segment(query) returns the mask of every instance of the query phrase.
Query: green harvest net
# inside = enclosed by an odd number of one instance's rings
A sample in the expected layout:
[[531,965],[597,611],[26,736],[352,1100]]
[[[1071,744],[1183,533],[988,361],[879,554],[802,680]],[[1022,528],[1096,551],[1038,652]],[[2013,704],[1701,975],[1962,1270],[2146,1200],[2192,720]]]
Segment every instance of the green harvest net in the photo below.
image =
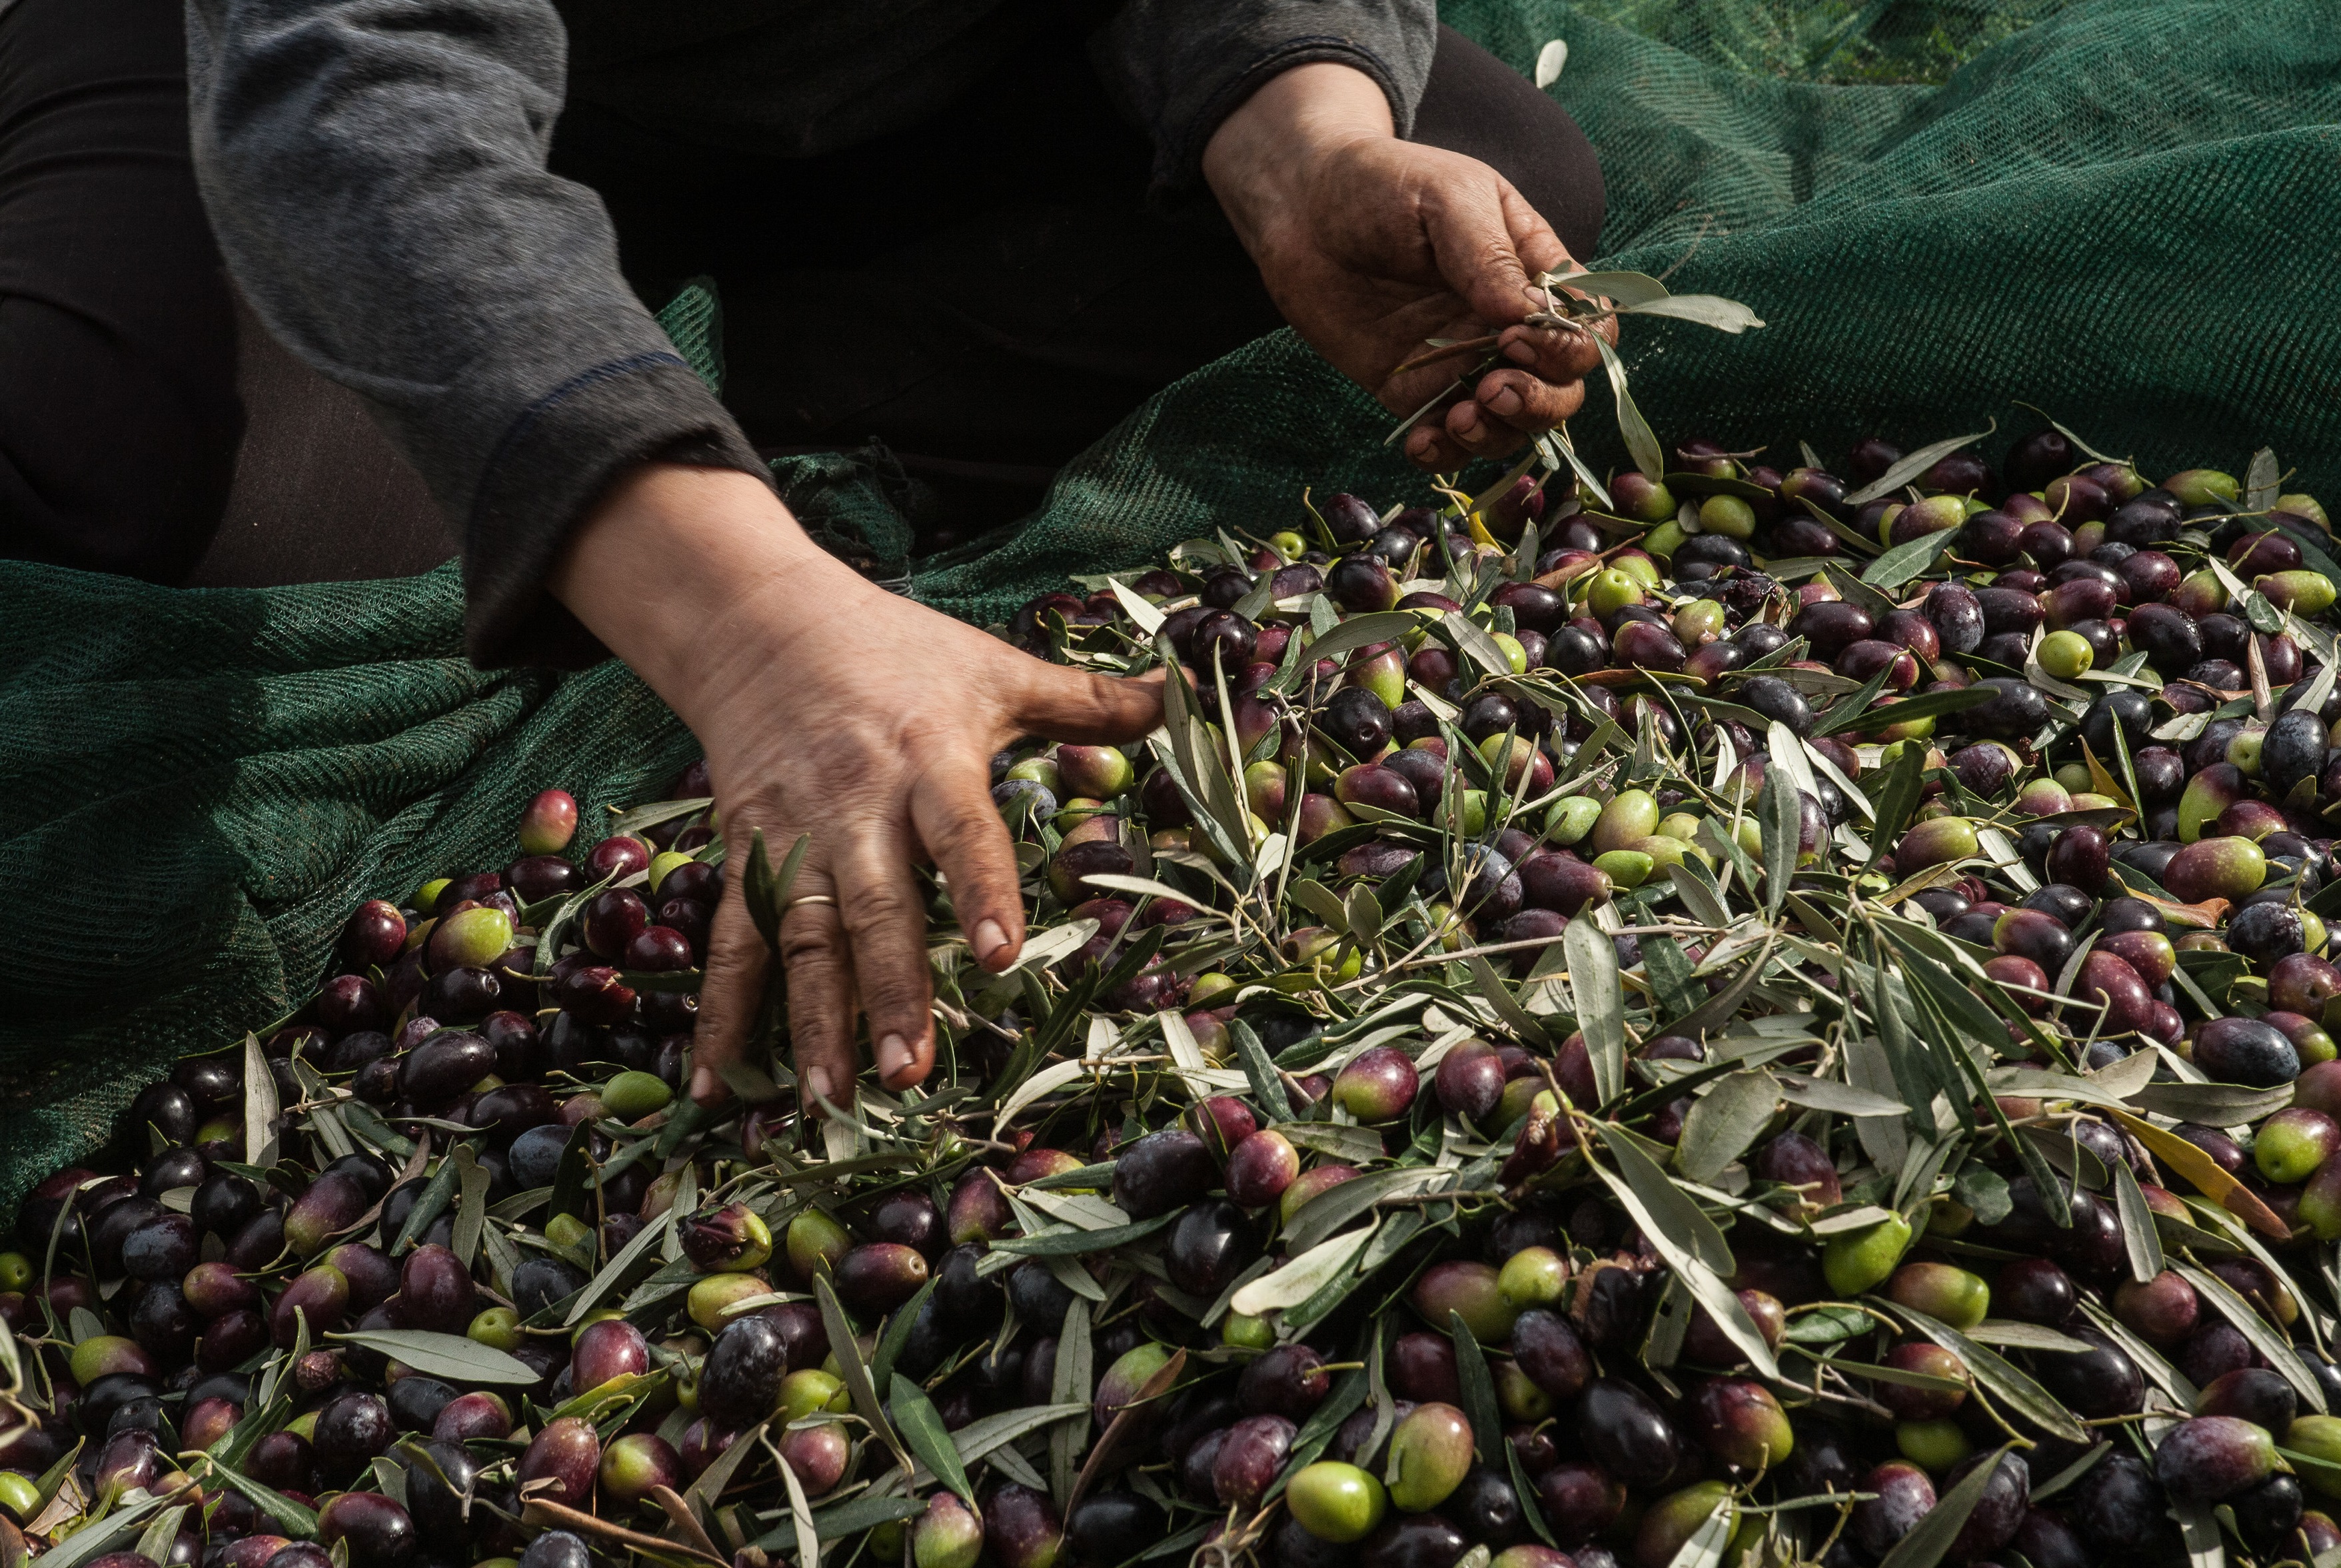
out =
[[[1607,264],[1658,272],[1689,256],[1674,286],[1742,299],[1772,325],[1740,339],[1664,321],[1634,324],[1626,348],[1639,401],[1669,441],[1702,434],[1736,447],[1803,439],[1832,456],[1864,432],[1911,444],[1999,422],[1991,453],[2028,423],[2020,398],[2154,472],[2202,461],[2237,469],[2265,442],[2315,491],[2341,462],[2341,321],[2324,293],[2341,205],[2341,10],[2326,0],[1875,0],[1795,5],[1781,0],[1464,0],[1445,16],[1525,72],[1566,55],[1553,88],[1599,148],[1610,195]],[[689,735],[625,671],[479,674],[459,658],[459,587],[450,572],[395,583],[188,593],[21,564],[0,568],[0,1209],[39,1174],[95,1144],[115,1110],[180,1053],[216,1047],[276,1018],[323,977],[334,933],[354,902],[500,858],[525,797],[559,783],[592,811],[653,793],[693,751]],[[1264,531],[1290,523],[1302,485],[1422,501],[1428,486],[1380,443],[1391,420],[1286,334],[1265,339],[1169,388],[1063,474],[1033,519],[912,575],[911,592],[943,610],[988,622],[1069,574],[1133,564],[1215,524]],[[908,570],[900,478],[881,462],[825,457],[789,464],[786,494],[812,525],[894,574]],[[1616,457],[1600,391],[1576,434],[1598,462]],[[700,301],[669,317],[679,341],[708,347]]]

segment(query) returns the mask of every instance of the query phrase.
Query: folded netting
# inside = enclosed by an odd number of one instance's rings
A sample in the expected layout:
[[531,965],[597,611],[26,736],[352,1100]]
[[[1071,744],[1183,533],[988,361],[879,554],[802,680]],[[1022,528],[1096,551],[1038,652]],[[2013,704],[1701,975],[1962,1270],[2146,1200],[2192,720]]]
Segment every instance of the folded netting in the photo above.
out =
[[[1604,265],[1676,273],[1672,286],[1743,299],[1771,325],[1739,339],[1670,323],[1635,323],[1624,348],[1640,404],[1669,442],[1698,434],[1790,458],[1800,437],[1829,457],[1872,431],[1908,445],[1999,422],[1987,452],[2035,424],[2027,402],[2150,471],[2210,461],[2238,471],[2259,444],[2326,489],[2336,464],[2336,315],[2325,288],[2341,205],[2341,10],[2326,0],[1459,0],[1441,15],[1525,72],[1543,67],[1600,153],[1610,204]],[[694,748],[671,714],[614,664],[569,676],[473,671],[460,659],[458,586],[448,571],[408,581],[274,590],[176,592],[37,566],[0,568],[0,1204],[98,1139],[115,1108],[183,1052],[213,1047],[277,1017],[324,975],[334,931],[358,899],[407,894],[426,875],[498,863],[525,796],[557,783],[593,811],[656,791]],[[1421,501],[1430,491],[1382,441],[1390,417],[1287,334],[1262,340],[1168,389],[1067,470],[1027,524],[913,575],[911,591],[941,609],[988,623],[1069,574],[1133,564],[1218,525],[1266,532],[1292,523],[1302,486]],[[838,546],[892,575],[908,539],[901,475],[872,455],[792,462],[787,494]],[[1606,392],[1596,389],[1575,434],[1598,462],[1618,458]],[[694,301],[670,325],[712,372],[711,301]]]

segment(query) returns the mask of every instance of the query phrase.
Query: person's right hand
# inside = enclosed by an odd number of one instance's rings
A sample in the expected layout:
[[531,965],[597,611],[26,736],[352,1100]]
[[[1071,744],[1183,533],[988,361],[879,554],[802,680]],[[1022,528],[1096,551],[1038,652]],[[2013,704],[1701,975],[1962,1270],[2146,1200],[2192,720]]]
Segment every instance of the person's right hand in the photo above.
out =
[[768,486],[738,471],[652,464],[626,476],[579,527],[548,586],[677,712],[704,745],[731,864],[710,941],[695,1037],[691,1096],[710,1104],[726,1096],[720,1069],[740,1059],[757,1014],[770,952],[744,906],[744,866],[753,834],[761,828],[775,865],[802,833],[812,838],[781,928],[791,1034],[802,1104],[842,1103],[856,1075],[855,1012],[866,1015],[881,1081],[895,1090],[921,1083],[932,1066],[931,994],[923,901],[913,861],[940,866],[976,960],[995,973],[1013,964],[1024,935],[1022,901],[1011,839],[990,796],[990,758],[1022,735],[1107,744],[1138,739],[1160,722],[1160,679],[1123,681],[1050,665],[972,628],[869,584],[808,540]]

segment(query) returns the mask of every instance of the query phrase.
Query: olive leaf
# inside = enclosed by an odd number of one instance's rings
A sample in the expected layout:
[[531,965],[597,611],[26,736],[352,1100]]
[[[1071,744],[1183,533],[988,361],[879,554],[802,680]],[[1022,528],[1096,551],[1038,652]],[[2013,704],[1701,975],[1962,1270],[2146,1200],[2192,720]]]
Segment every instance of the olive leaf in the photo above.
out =
[[1685,1121],[1674,1158],[1675,1164],[1692,1181],[1708,1183],[1741,1154],[1768,1126],[1780,1101],[1777,1084],[1768,1073],[1759,1070],[1733,1072],[1717,1081],[1706,1094],[1695,1101]]
[[977,1501],[957,1449],[933,1404],[918,1384],[896,1373],[892,1378],[889,1407],[901,1437],[934,1476],[973,1509]]
[[911,1468],[910,1457],[882,1408],[868,1370],[859,1352],[852,1322],[845,1313],[827,1273],[816,1273],[812,1286],[829,1341],[857,1413],[891,1451],[905,1471]]
[[532,1385],[541,1379],[538,1371],[506,1353],[463,1335],[419,1330],[383,1329],[328,1333],[327,1339],[355,1344],[393,1358],[422,1374],[460,1383],[474,1383]]
[[1654,483],[1660,479],[1665,470],[1664,454],[1658,438],[1629,393],[1625,368],[1615,349],[1598,333],[1593,337],[1614,394],[1618,424],[1621,436],[1641,474]]
[[1049,1439],[1051,1494],[1061,1511],[1069,1507],[1079,1460],[1088,1437],[1092,1384],[1092,1357],[1090,1303],[1076,1298],[1069,1306],[1060,1331],[1051,1397],[1058,1404],[1080,1404],[1081,1413],[1051,1429]]
[[1506,1443],[1495,1388],[1487,1358],[1461,1313],[1450,1309],[1449,1330],[1454,1347],[1464,1411],[1472,1427],[1480,1462],[1487,1463]]
[[2322,1386],[2284,1333],[2270,1325],[2256,1308],[2225,1281],[2195,1263],[2180,1260],[2173,1263],[2174,1269],[2240,1332],[2260,1355],[2292,1385],[2306,1412],[2320,1413],[2326,1408]]
[[1879,1568],[1933,1568],[1944,1557],[1997,1475],[1998,1464],[2010,1449],[2005,1445],[1989,1455],[1918,1521],[1915,1527],[1890,1549],[1880,1562]]
[[1845,496],[1846,505],[1858,507],[1888,494],[1918,478],[1945,456],[1990,436],[1997,429],[1997,418],[1989,420],[1986,431],[1965,436],[1949,438],[1928,444],[1894,463],[1878,480]]
[[1584,1038],[1599,1102],[1606,1104],[1622,1093],[1626,1085],[1624,1004],[1617,954],[1611,937],[1590,917],[1572,921],[1562,936],[1579,1028]]
[[2025,1418],[2053,1434],[2073,1442],[2087,1442],[2091,1435],[2060,1403],[2031,1378],[1992,1351],[1956,1329],[1916,1309],[1887,1303],[1888,1309],[1901,1317],[1912,1328],[1958,1357],[1979,1382]]

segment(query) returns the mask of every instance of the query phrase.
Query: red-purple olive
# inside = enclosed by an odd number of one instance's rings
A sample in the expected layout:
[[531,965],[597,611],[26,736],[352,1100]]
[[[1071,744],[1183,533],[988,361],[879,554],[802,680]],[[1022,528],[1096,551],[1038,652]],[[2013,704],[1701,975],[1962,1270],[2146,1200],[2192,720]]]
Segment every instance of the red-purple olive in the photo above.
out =
[[1394,1046],[1377,1046],[1365,1051],[1343,1066],[1335,1078],[1332,1092],[1333,1103],[1360,1123],[1372,1126],[1396,1121],[1410,1111],[1419,1088],[1419,1077],[1412,1059]]
[[1763,1470],[1787,1460],[1794,1446],[1794,1432],[1776,1398],[1760,1383],[1742,1378],[1717,1378],[1699,1386],[1689,1403],[1687,1415],[1690,1434],[1727,1464],[1750,1472]]
[[1390,1503],[1404,1513],[1423,1513],[1436,1508],[1459,1485],[1472,1465],[1473,1432],[1462,1411],[1442,1402],[1420,1404],[1393,1428],[1390,1438],[1386,1475]]
[[1245,1138],[1230,1152],[1225,1174],[1225,1188],[1230,1200],[1245,1208],[1260,1208],[1277,1201],[1292,1185],[1299,1174],[1299,1156],[1290,1143],[1274,1129],[1263,1129]]
[[288,1349],[294,1343],[297,1332],[296,1319],[305,1318],[313,1340],[342,1326],[348,1302],[348,1282],[337,1270],[320,1264],[295,1277],[279,1294],[271,1311],[272,1335],[278,1348]]
[[915,1568],[974,1568],[985,1543],[982,1523],[957,1496],[941,1492],[929,1499],[925,1510],[911,1525],[911,1561]]
[[374,1492],[345,1492],[332,1499],[318,1513],[316,1535],[320,1544],[328,1547],[345,1543],[352,1568],[400,1568],[413,1553],[415,1547],[414,1525],[406,1510],[393,1499]]
[[2167,1349],[2178,1345],[2194,1331],[2201,1312],[2201,1302],[2194,1287],[2179,1274],[2167,1270],[2145,1283],[2127,1279],[2115,1290],[2111,1303],[2115,1316],[2149,1344]]
[[603,1450],[598,1473],[603,1498],[622,1508],[630,1507],[648,1497],[654,1487],[676,1488],[682,1482],[681,1460],[672,1447],[653,1433],[632,1433],[614,1438]]
[[537,1494],[572,1508],[586,1508],[592,1498],[601,1459],[600,1438],[591,1423],[577,1417],[563,1417],[549,1422],[539,1431],[523,1454],[514,1475],[520,1483],[548,1478],[555,1483]]
[[1657,1500],[1643,1515],[1635,1532],[1632,1553],[1637,1568],[1667,1568],[1697,1532],[1707,1523],[1719,1507],[1724,1509],[1732,1529],[1738,1528],[1738,1509],[1730,1488],[1724,1482],[1701,1482]]
[[1426,1321],[1438,1325],[1448,1323],[1450,1313],[1459,1313],[1474,1336],[1484,1344],[1501,1343],[1510,1338],[1519,1314],[1502,1297],[1498,1270],[1487,1263],[1458,1260],[1433,1264],[1419,1277],[1410,1298]]
[[2175,1499],[2202,1503],[2222,1502],[2266,1479],[2280,1463],[2271,1434],[2260,1426],[2232,1416],[2209,1415],[2185,1421],[2163,1435],[2154,1453],[2155,1476]]
[[[1954,1414],[1966,1401],[1966,1386],[1947,1389],[1881,1381],[1874,1385],[1873,1393],[1902,1423],[1938,1422]],[[1965,1385],[1967,1381],[1966,1365],[1955,1353],[1926,1341],[1911,1341],[1897,1346],[1886,1355],[1883,1364],[1891,1369],[1927,1375]]]

